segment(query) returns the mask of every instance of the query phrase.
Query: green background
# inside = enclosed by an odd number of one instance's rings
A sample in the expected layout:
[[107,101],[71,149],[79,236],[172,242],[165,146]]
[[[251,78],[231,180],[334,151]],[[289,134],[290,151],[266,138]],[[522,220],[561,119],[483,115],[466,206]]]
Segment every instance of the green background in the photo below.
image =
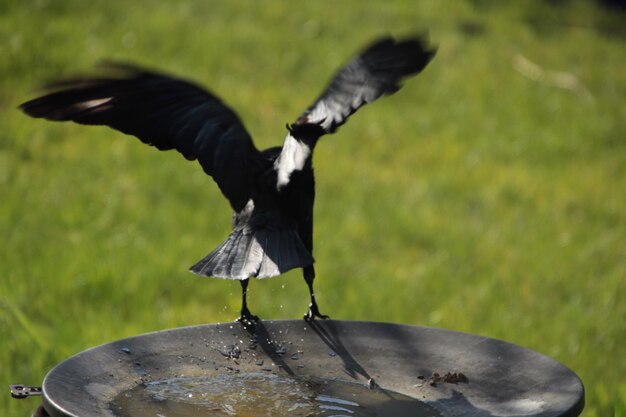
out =
[[[3,0],[0,4],[0,380],[0,409],[5,416],[27,416],[39,401],[10,399],[8,383],[39,385],[51,366],[86,348],[139,333],[194,324],[229,321],[238,315],[240,288],[236,282],[198,278],[186,269],[219,244],[229,232],[231,210],[210,178],[175,152],[161,153],[109,129],[30,120],[15,108],[36,94],[43,81],[89,71],[103,58],[131,61],[192,79],[214,91],[239,113],[260,148],[281,144],[287,122],[293,121],[321,91],[334,71],[364,45],[381,34],[403,35],[427,31],[440,50],[430,66],[399,93],[362,109],[335,135],[324,138],[315,152],[317,190],[315,237],[320,310],[336,319],[400,322],[458,330],[507,340],[551,356],[575,370],[586,385],[586,417],[625,413],[626,391],[626,36],[625,12],[609,11],[590,1],[265,1],[103,1]],[[250,310],[266,319],[300,318],[306,310],[309,295],[298,270],[279,278],[251,283],[249,296]]]

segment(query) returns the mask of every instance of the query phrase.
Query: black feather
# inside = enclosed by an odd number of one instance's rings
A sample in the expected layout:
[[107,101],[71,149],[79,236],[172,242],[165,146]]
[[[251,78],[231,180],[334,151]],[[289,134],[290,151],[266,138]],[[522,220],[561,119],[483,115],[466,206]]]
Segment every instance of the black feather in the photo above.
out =
[[143,142],[162,150],[177,149],[186,159],[199,161],[205,171],[213,177],[235,211],[241,210],[252,195],[249,182],[249,166],[254,165],[253,159],[261,157],[245,128],[233,111],[212,94],[191,83],[129,65],[108,63],[108,68],[116,70],[119,77],[65,80],[48,86],[60,90],[22,104],[20,108],[30,116],[56,121],[72,121],[88,125],[107,125],[124,133],[136,136]]
[[373,101],[383,95],[393,94],[401,88],[401,83],[404,78],[421,72],[436,53],[436,49],[428,45],[428,41],[424,38],[413,38],[397,41],[391,38],[384,38],[373,43],[335,75],[328,86],[316,101],[297,119],[296,124],[316,124],[323,128],[324,133],[332,133],[346,121],[348,117],[364,105]]

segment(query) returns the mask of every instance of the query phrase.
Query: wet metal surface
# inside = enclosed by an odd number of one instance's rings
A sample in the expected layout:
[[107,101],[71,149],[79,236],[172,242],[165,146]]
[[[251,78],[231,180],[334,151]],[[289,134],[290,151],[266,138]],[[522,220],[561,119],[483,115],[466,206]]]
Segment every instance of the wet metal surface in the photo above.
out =
[[168,379],[247,373],[263,373],[288,378],[315,378],[360,384],[376,389],[380,387],[421,401],[435,409],[443,416],[475,417],[500,416],[568,417],[580,415],[583,405],[583,387],[577,376],[569,369],[552,359],[530,350],[494,339],[438,329],[383,323],[339,321],[321,321],[310,324],[300,320],[288,321],[261,321],[252,335],[236,323],[215,324],[167,330],[120,340],[79,353],[58,365],[46,377],[43,384],[43,405],[51,416],[115,416],[110,404],[120,393]]

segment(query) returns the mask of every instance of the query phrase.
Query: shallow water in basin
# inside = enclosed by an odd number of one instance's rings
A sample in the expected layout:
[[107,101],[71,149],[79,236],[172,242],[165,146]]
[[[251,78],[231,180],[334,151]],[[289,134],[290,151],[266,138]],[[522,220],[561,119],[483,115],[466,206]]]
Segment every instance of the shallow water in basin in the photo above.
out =
[[180,377],[146,383],[118,395],[111,404],[111,408],[118,417],[187,417],[191,416],[202,417],[208,416],[271,417],[289,416],[302,417],[441,417],[436,410],[424,403],[404,395],[378,388],[372,389],[360,384],[330,380],[285,377],[267,373],[239,373],[213,376]]

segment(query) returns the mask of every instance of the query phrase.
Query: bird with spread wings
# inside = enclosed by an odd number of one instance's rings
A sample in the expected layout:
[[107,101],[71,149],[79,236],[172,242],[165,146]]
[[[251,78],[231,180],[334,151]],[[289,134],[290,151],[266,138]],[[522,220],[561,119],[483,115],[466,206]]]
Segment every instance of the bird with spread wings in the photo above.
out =
[[189,160],[198,160],[205,173],[212,177],[233,208],[232,233],[218,247],[190,268],[192,272],[204,276],[239,280],[242,288],[241,322],[252,323],[259,319],[248,310],[246,294],[250,278],[274,277],[294,268],[301,268],[310,293],[310,305],[304,319],[329,318],[319,312],[313,288],[315,274],[313,253],[313,210],[315,191],[312,155],[319,138],[335,132],[358,109],[384,95],[392,94],[399,90],[403,79],[420,73],[432,59],[436,51],[423,36],[398,40],[388,37],[376,41],[338,71],[325,90],[295,122],[287,125],[287,134],[282,147],[274,147],[261,151],[256,148],[251,137],[237,115],[215,95],[190,82],[127,64],[107,63],[108,76],[70,79],[48,84],[50,93],[22,104],[20,108],[29,116],[55,121],[71,121],[87,125],[105,125],[136,138],[162,151],[175,149]]

